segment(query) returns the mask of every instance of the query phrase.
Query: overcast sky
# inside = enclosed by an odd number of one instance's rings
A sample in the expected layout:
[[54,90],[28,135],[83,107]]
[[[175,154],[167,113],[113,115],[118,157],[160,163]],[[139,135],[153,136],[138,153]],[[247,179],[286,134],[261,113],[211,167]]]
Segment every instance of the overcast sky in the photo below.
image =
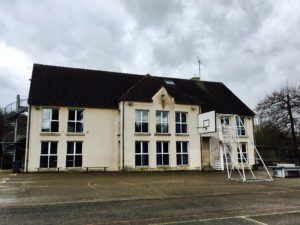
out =
[[133,0],[123,1],[111,0],[107,1],[71,0],[0,0],[0,107],[15,100],[15,96],[18,92],[23,98],[27,97],[33,63],[78,67],[152,75],[189,78],[198,73],[197,56],[202,60],[202,72],[201,76],[203,80],[222,81],[247,104],[252,108],[267,93],[279,87],[300,82],[300,1],[282,0],[258,0],[254,1],[248,0],[233,1],[229,0],[212,1],[208,0],[183,1],[171,0]]

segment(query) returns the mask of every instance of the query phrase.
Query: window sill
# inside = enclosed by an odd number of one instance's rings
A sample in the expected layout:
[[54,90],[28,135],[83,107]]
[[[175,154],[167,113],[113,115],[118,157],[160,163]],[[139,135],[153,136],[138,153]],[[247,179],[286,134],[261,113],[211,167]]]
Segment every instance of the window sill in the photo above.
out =
[[135,132],[134,135],[139,136],[151,136],[151,134],[149,133],[141,133]]
[[190,136],[190,134],[188,133],[177,133],[174,135],[179,136]]
[[41,132],[40,135],[43,136],[60,136],[60,133],[58,132]]
[[66,136],[85,136],[85,133],[66,133]]
[[158,136],[171,136],[171,133],[156,133],[153,135]]

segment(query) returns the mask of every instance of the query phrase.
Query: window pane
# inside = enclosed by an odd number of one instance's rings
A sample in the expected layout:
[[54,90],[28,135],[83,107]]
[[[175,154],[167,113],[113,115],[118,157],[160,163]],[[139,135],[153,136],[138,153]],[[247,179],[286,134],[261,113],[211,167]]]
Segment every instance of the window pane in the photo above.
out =
[[76,125],[76,132],[78,133],[82,133],[83,131],[83,123],[79,122],[77,122]]
[[187,124],[182,124],[182,131],[180,132],[184,133],[187,133]]
[[166,123],[162,124],[161,125],[161,130],[162,128],[161,133],[168,133],[168,124]]
[[135,110],[135,120],[136,122],[140,122],[141,120],[141,111],[139,110]]
[[176,142],[176,152],[179,153],[181,152],[181,142]]
[[175,115],[175,119],[176,123],[179,123],[180,121],[180,113],[176,112]]
[[149,162],[148,158],[148,154],[146,155],[142,155],[142,165],[144,166],[148,166]]
[[163,165],[169,165],[169,155],[163,155]]
[[82,142],[76,142],[76,154],[82,154]]
[[188,165],[188,154],[183,154],[182,157],[182,164],[184,165]]
[[176,133],[181,133],[181,128],[180,124],[176,124]]
[[51,125],[50,121],[42,121],[42,132],[50,132],[51,130],[50,131]]
[[75,158],[75,167],[82,167],[82,155],[76,155]]
[[158,166],[162,165],[162,155],[161,154],[157,154],[157,158],[156,156],[157,160],[157,164]]
[[69,110],[68,119],[69,120],[70,120],[74,121],[75,119],[75,110]]
[[135,155],[135,165],[137,166],[141,166],[142,165],[141,162],[141,155]]
[[140,122],[136,122],[135,125],[135,132],[142,132],[142,127]]
[[59,120],[59,110],[55,109],[52,109],[52,120]]
[[148,153],[148,142],[142,142],[143,148],[143,153]]
[[148,111],[142,111],[142,121],[144,122],[148,122]]
[[41,145],[41,154],[48,154],[48,142],[42,142]]
[[48,156],[41,156],[40,159],[40,168],[48,168]]
[[143,123],[142,126],[142,132],[143,132],[147,133],[148,131],[148,123]]
[[68,122],[68,132],[75,132],[75,122]]
[[183,153],[187,153],[188,151],[188,143],[187,142],[183,142],[182,145],[182,151]]
[[161,147],[161,142],[157,142],[156,145],[156,149],[157,153],[161,153],[162,152]]
[[56,168],[57,166],[57,156],[50,156],[49,164],[49,168]]
[[181,121],[182,123],[186,123],[187,119],[187,114],[185,113],[181,113]]
[[135,153],[141,153],[141,144],[140,143],[142,142],[135,142]]
[[42,114],[42,121],[50,121],[51,119],[51,111],[53,110],[49,109],[43,109]]
[[177,154],[177,165],[182,165],[181,156],[181,154]]
[[161,122],[161,111],[156,111],[156,122]]
[[77,121],[83,121],[83,110],[77,110]]
[[57,121],[53,121],[55,122],[51,122],[51,132],[58,132],[59,130],[59,122]]
[[73,155],[71,156],[66,156],[66,167],[73,167],[74,163],[74,156]]
[[74,142],[67,142],[67,154],[74,154]]
[[156,132],[158,133],[162,133],[162,129],[161,124],[156,124]]
[[168,153],[168,142],[163,142],[163,151],[164,153]]
[[51,142],[51,145],[50,154],[57,154],[57,142]]
[[162,114],[162,122],[168,122],[168,112],[163,111]]

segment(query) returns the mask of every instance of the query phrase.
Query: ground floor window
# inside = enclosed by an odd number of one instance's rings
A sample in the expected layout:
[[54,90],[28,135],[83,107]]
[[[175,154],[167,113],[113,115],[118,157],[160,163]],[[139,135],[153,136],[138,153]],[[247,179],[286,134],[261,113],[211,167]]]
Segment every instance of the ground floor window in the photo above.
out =
[[244,162],[242,163],[246,163],[248,160],[247,147],[247,143],[240,143],[240,148],[237,148],[238,154],[238,162],[240,163]]
[[177,165],[188,165],[188,142],[176,142],[176,151],[177,161]]
[[169,143],[164,141],[158,141],[160,142],[156,142],[156,153],[157,165],[160,166],[168,166],[169,164],[169,153],[168,149],[169,147]]
[[59,142],[41,142],[41,147],[40,164],[40,168],[56,168],[57,166],[57,143]]
[[66,163],[66,167],[82,167],[82,142],[67,142],[67,148]]
[[143,141],[139,141],[135,142],[135,166],[148,166],[149,164],[148,144],[148,142],[144,141]]

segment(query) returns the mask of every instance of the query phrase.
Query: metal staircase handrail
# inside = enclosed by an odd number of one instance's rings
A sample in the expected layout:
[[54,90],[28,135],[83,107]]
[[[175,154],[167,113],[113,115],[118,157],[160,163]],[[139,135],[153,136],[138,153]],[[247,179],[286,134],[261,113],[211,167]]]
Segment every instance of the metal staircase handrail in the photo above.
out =
[[[18,102],[17,101],[9,104],[5,107],[4,108],[4,116],[17,111],[17,104]],[[22,99],[20,100],[20,104],[19,106],[23,107],[27,107],[28,105],[27,101],[29,100],[27,99]]]

